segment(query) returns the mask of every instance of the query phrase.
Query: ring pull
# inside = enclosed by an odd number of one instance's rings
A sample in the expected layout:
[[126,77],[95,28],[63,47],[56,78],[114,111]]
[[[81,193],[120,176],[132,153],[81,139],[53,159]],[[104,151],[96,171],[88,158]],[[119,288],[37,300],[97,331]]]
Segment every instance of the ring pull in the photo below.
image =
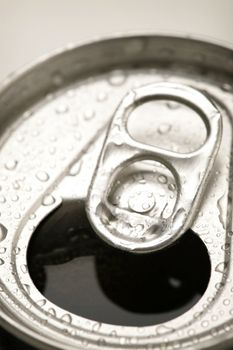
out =
[[[159,250],[171,244],[183,234],[191,225],[194,219],[210,173],[219,148],[221,137],[222,122],[220,113],[210,100],[200,92],[188,86],[168,83],[158,83],[138,88],[129,92],[119,105],[111,121],[99,159],[90,187],[86,205],[87,213],[91,224],[98,235],[109,244],[121,249],[138,253],[145,253]],[[168,99],[178,101],[190,106],[198,112],[204,123],[207,130],[207,137],[204,144],[196,151],[186,154],[179,153],[140,143],[131,137],[127,129],[127,125],[130,114],[139,104],[156,99]],[[173,174],[176,183],[177,195],[171,215],[165,216],[162,212],[158,216],[152,209],[156,201],[156,193],[152,191],[137,194],[133,205],[128,202],[128,206],[121,207],[109,200],[109,195],[115,183],[121,180],[122,171],[137,161],[155,161],[160,163]],[[145,209],[138,209],[141,200],[145,200]],[[141,229],[139,234],[137,228],[139,224]]]

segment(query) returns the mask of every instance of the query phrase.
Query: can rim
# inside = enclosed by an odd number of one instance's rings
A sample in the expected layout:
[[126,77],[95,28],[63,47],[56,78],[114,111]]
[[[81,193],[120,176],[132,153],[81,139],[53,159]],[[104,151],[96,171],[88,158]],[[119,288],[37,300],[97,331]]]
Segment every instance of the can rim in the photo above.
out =
[[160,31],[148,30],[146,31],[132,30],[125,33],[118,31],[113,33],[90,37],[76,42],[71,42],[64,46],[59,47],[52,49],[49,53],[40,55],[36,58],[31,60],[27,63],[20,66],[8,74],[1,80],[0,85],[0,94],[6,89],[13,83],[18,79],[22,77],[31,70],[33,70],[35,67],[61,55],[65,52],[81,47],[97,44],[100,42],[105,42],[117,39],[122,39],[142,37],[151,37],[155,36],[163,38],[174,38],[182,40],[191,40],[195,42],[200,42],[204,44],[209,44],[220,47],[223,49],[233,50],[233,43],[215,38],[211,36],[205,35],[187,34],[183,34],[178,31],[172,33],[164,31]]

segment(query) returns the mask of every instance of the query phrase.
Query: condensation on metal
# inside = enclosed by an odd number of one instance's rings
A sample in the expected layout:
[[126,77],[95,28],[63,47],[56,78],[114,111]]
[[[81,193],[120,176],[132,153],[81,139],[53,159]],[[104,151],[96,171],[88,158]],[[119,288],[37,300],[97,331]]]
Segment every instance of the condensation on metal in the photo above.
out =
[[[0,316],[2,325],[40,348],[71,349],[143,349],[182,348],[187,349],[226,348],[232,337],[233,317],[232,262],[231,258],[232,240],[231,203],[232,161],[233,59],[232,50],[194,40],[159,36],[147,35],[110,39],[67,50],[45,61],[6,84],[0,95],[1,125],[0,204]],[[196,305],[182,316],[163,324],[146,327],[126,327],[98,323],[67,312],[44,298],[35,287],[28,273],[26,256],[28,243],[37,225],[66,199],[85,200],[91,180],[104,139],[106,128],[120,102],[127,92],[140,86],[163,81],[190,86],[207,94],[220,110],[223,121],[223,136],[219,151],[204,198],[201,203],[192,228],[200,237],[208,249],[212,266],[210,282],[204,295]],[[141,124],[140,118],[135,115],[135,122],[130,122],[132,135],[140,141],[148,143],[152,135],[156,135],[156,146],[178,152],[191,152],[201,146],[205,140],[205,127],[188,107],[168,101],[160,101],[150,106],[145,106],[145,123]],[[172,174],[158,164],[154,165],[153,177],[147,178],[140,164],[134,180],[139,190],[130,196],[129,204],[133,210],[140,212],[157,207],[158,211],[165,207],[168,215],[172,209],[177,190]],[[121,184],[117,182],[111,199],[116,202],[122,192]],[[160,199],[152,198],[146,183],[154,183]],[[141,197],[147,198],[148,208],[140,206]],[[153,118],[156,108],[164,118]],[[197,168],[201,179],[203,170]]]
[[[99,236],[115,247],[135,253],[147,253],[165,248],[176,240],[189,229],[197,213],[201,197],[206,187],[208,178],[213,166],[220,145],[222,133],[222,122],[220,113],[207,97],[194,89],[180,84],[173,84],[165,82],[146,85],[140,88],[131,90],[123,99],[112,118],[95,172],[91,183],[87,201],[87,210],[90,221]],[[141,143],[130,137],[127,127],[129,118],[133,110],[141,103],[152,100],[160,100],[164,99],[170,102],[179,101],[184,104],[188,104],[198,110],[208,131],[205,142],[198,150],[184,154]],[[135,164],[137,161],[141,161],[143,167],[147,161],[157,162],[172,173],[175,179],[175,186],[177,190],[177,198],[170,215],[164,215],[164,210],[158,213],[155,206],[158,194],[153,188],[153,182],[145,189],[143,185],[140,191],[135,184],[129,184],[129,190],[125,176],[121,176],[122,171]],[[117,203],[112,204],[108,197],[116,181],[126,183]],[[141,226],[140,234],[134,229],[137,225]],[[123,197],[125,197],[124,203],[120,203]],[[132,176],[137,172],[137,166],[135,172],[130,175]],[[169,205],[168,201],[165,205]]]

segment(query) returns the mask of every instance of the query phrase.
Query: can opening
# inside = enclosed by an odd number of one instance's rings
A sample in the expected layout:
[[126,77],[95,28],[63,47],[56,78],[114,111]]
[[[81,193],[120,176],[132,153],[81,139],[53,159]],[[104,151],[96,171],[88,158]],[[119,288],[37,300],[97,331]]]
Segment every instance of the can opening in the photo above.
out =
[[115,249],[105,244],[92,230],[85,215],[84,204],[71,201],[65,203],[39,225],[31,240],[28,251],[28,264],[30,274],[36,286],[44,296],[55,304],[73,313],[100,322],[128,326],[146,326],[165,322],[182,314],[192,307],[201,298],[207,287],[210,276],[210,260],[205,245],[197,235],[190,230],[173,246],[163,251],[144,255],[135,255]]

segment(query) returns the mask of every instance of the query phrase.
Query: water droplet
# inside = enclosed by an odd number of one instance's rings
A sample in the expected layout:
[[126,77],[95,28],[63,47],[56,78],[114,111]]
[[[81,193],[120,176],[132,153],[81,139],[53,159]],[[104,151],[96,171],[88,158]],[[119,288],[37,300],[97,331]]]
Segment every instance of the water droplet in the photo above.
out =
[[212,244],[213,243],[213,239],[210,237],[208,237],[204,239],[204,242],[207,244]]
[[14,254],[17,255],[20,253],[21,249],[19,247],[15,247],[17,248],[14,248]]
[[4,260],[0,258],[0,266],[4,264]]
[[113,71],[108,80],[110,84],[110,85],[115,86],[119,86],[123,84],[125,82],[126,78],[126,77],[123,71]]
[[159,196],[161,197],[165,197],[166,191],[165,193],[164,189],[161,189],[159,192]]
[[212,321],[216,322],[218,320],[218,316],[217,315],[213,315],[211,318]]
[[82,163],[83,162],[79,161],[75,163],[71,168],[69,172],[70,177],[71,176],[75,176],[80,172]]
[[83,347],[88,347],[89,343],[88,340],[84,339],[83,340],[82,338],[81,343]]
[[16,137],[16,140],[20,143],[24,141],[24,136],[22,134],[18,134]]
[[49,308],[48,312],[51,316],[56,317],[56,313],[55,309],[51,308]]
[[50,148],[49,146],[49,153],[52,155],[56,153],[56,147],[51,146]]
[[106,340],[103,338],[99,338],[97,341],[97,345],[99,348],[103,348],[106,347]]
[[4,254],[6,252],[6,248],[4,247],[0,247],[0,254]]
[[146,180],[144,178],[142,179],[141,179],[137,182],[140,184],[146,184]]
[[172,183],[170,184],[168,184],[168,189],[172,191],[175,191],[176,189],[176,185]]
[[27,265],[23,264],[20,266],[20,268],[22,272],[22,273],[26,274],[28,271]]
[[228,299],[224,299],[223,302],[224,305],[227,306],[230,304],[230,300]]
[[56,106],[56,112],[59,114],[63,114],[67,113],[69,109],[68,105],[67,105],[63,103],[64,104],[58,104],[60,105]]
[[19,196],[15,194],[11,196],[11,199],[14,203],[15,202],[19,200]]
[[27,120],[29,118],[33,115],[33,112],[29,110],[25,112],[24,111],[22,118],[24,119],[22,120]]
[[85,120],[89,120],[93,119],[95,115],[95,111],[91,109],[87,109],[84,113],[84,118]]
[[71,90],[73,89],[69,90],[68,90],[66,94],[68,98],[74,98],[76,94],[75,90]]
[[166,176],[164,175],[159,175],[158,178],[159,183],[164,184],[166,184],[168,180]]
[[101,102],[107,99],[107,93],[105,92],[100,92],[97,96],[97,101]]
[[158,133],[163,134],[161,135],[169,133],[171,129],[171,125],[167,123],[162,123],[158,128]]
[[209,323],[206,319],[205,322],[204,320],[201,324],[203,328],[204,328],[208,327]]
[[215,271],[222,273],[225,273],[228,267],[228,263],[226,262],[222,262],[220,263],[216,266]]
[[2,204],[6,202],[6,200],[4,196],[2,195],[0,195],[0,203],[2,203]]
[[50,139],[51,142],[56,142],[57,141],[57,137],[55,135],[51,135],[49,139]]
[[230,243],[225,243],[225,244],[221,246],[221,249],[225,251],[229,250],[230,248]]
[[7,234],[7,229],[4,225],[0,223],[0,242],[1,242],[6,238]]
[[30,192],[32,189],[30,185],[27,185],[25,189],[27,192]]
[[42,203],[45,207],[46,206],[53,205],[54,204],[56,200],[55,199],[52,195],[47,195],[43,198]]
[[174,330],[173,328],[162,325],[159,325],[156,329],[158,335],[164,335],[164,334],[173,332]]
[[[117,333],[116,330],[114,330],[110,332],[110,336],[115,337],[117,337]],[[145,330],[143,328],[139,328],[138,332],[139,330],[139,334],[142,330]]]
[[31,134],[32,134],[33,137],[37,137],[40,133],[39,130],[33,130]]
[[153,193],[148,191],[137,191],[129,197],[128,204],[130,209],[136,212],[141,213],[147,212],[151,210],[154,207],[155,203],[155,199]]
[[228,83],[224,83],[221,87],[223,91],[227,92],[231,92],[233,90],[233,86],[232,85]]
[[39,307],[43,307],[46,303],[46,301],[47,300],[43,299],[36,302],[36,303]]
[[49,180],[49,176],[47,172],[43,171],[38,171],[36,175],[37,179],[42,182],[45,182]]
[[216,283],[215,286],[215,287],[217,290],[221,290],[224,286],[224,285],[221,281],[220,283]]
[[61,318],[61,319],[64,323],[71,324],[72,320],[72,318],[70,314],[64,314]]
[[12,184],[13,189],[18,190],[20,189],[20,185],[19,181],[15,180]]
[[31,220],[34,220],[36,218],[36,214],[35,213],[31,213],[29,216],[30,221]]
[[3,181],[6,181],[8,177],[5,175],[0,175],[0,179]]
[[179,103],[175,101],[170,100],[166,102],[166,105],[169,109],[174,110],[178,109],[180,106],[180,104]]
[[8,160],[5,164],[5,168],[8,170],[14,170],[16,167],[18,163],[16,160]]

